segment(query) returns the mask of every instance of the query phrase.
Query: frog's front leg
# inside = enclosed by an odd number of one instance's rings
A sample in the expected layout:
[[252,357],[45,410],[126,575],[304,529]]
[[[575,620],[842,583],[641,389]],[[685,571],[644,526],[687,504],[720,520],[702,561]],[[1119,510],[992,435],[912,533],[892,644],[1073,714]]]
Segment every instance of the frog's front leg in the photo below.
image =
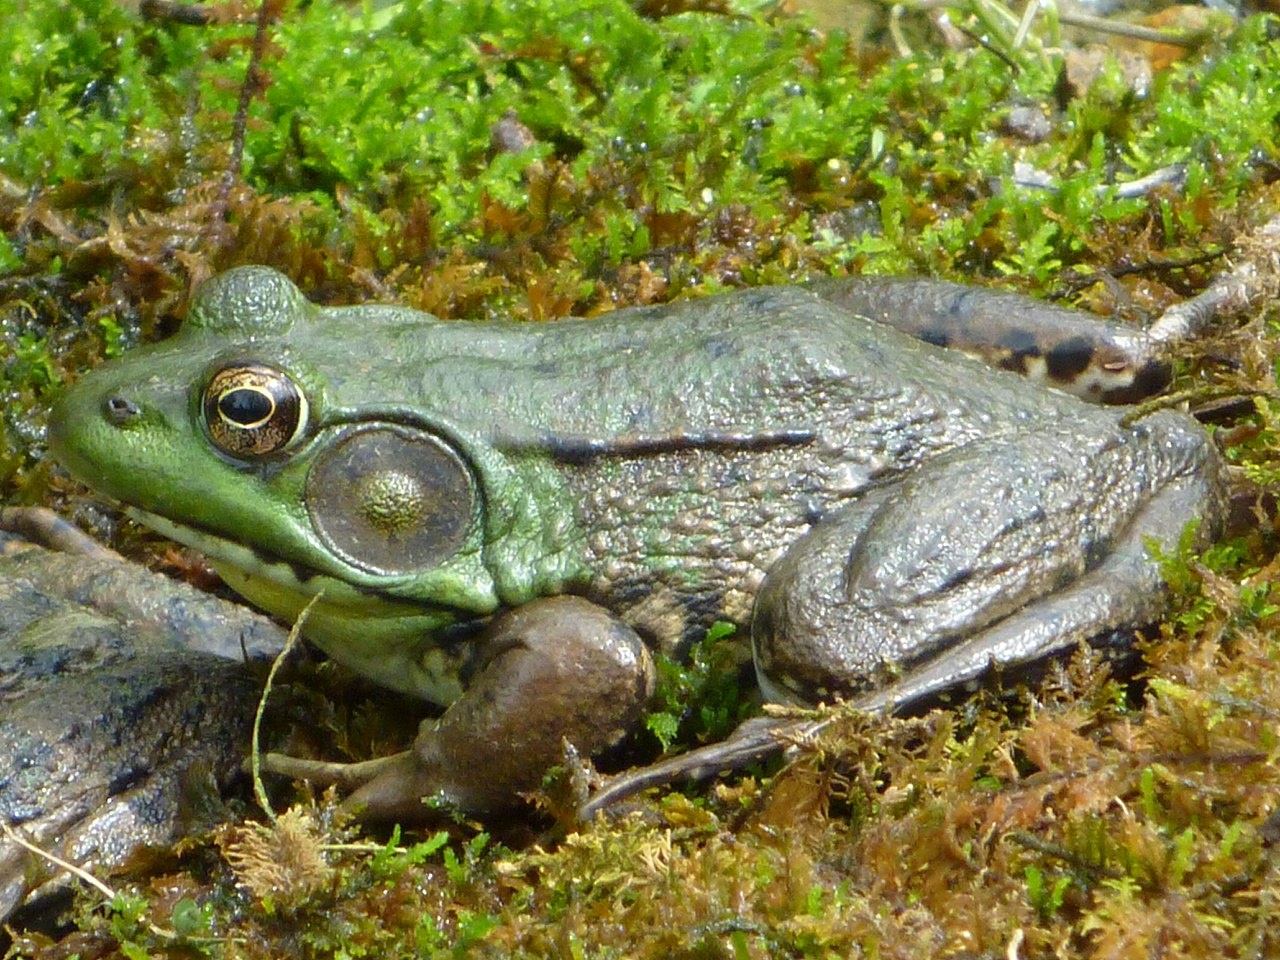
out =
[[775,699],[813,702],[842,697],[870,709],[903,706],[975,680],[994,663],[1014,665],[1037,660],[1114,631],[1139,627],[1159,617],[1164,597],[1158,566],[1147,556],[1149,539],[1171,549],[1189,522],[1198,521],[1201,542],[1208,542],[1221,528],[1224,498],[1220,463],[1209,439],[1186,417],[1167,412],[1090,437],[1085,426],[1068,424],[981,441],[941,456],[908,477],[885,486],[820,522],[772,568],[757,599],[753,628],[757,667],[765,693]]
[[[438,719],[424,722],[412,749],[393,758],[354,765],[343,781],[368,779],[344,804],[365,819],[418,821],[428,812],[423,799],[434,799],[476,815],[511,809],[523,795],[536,790],[549,769],[563,760],[566,741],[587,757],[615,743],[637,722],[654,688],[654,667],[646,647],[633,630],[602,608],[577,597],[561,596],[534,601],[498,617],[480,640],[466,692]],[[314,768],[273,756],[267,766],[277,772],[308,776]]]

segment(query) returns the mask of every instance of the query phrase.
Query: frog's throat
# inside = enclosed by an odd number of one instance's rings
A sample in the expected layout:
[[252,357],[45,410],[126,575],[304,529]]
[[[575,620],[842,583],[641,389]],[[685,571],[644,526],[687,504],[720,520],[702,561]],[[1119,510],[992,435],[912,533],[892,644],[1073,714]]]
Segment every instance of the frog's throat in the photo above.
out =
[[254,549],[200,529],[180,524],[136,507],[128,506],[125,511],[133,519],[166,537],[204,553],[227,584],[257,605],[280,617],[292,620],[317,595],[322,596],[316,611],[326,608],[331,616],[341,610],[348,617],[394,618],[430,616],[433,608],[362,590],[337,578],[294,564],[265,557]]

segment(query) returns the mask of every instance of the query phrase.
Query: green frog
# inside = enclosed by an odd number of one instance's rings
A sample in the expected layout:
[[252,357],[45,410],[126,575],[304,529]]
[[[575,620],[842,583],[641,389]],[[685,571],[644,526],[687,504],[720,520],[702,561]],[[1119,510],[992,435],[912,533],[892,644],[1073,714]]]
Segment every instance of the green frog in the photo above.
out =
[[[1191,523],[1203,543],[1219,532],[1225,509],[1223,467],[1205,432],[1185,414],[1166,410],[1135,420],[940,348],[946,315],[963,313],[972,291],[946,285],[829,284],[812,288],[765,288],[557,323],[448,322],[399,306],[317,307],[275,270],[243,266],[205,282],[177,336],[104,365],[68,390],[53,412],[50,440],[58,459],[87,484],[126,503],[137,520],[206,554],[229,585],[262,608],[289,620],[314,600],[302,630],[332,657],[386,686],[449,707],[422,727],[412,750],[356,773],[352,802],[372,816],[415,817],[429,796],[481,813],[507,807],[564,756],[565,742],[590,756],[619,739],[641,716],[653,686],[653,650],[676,654],[717,619],[749,624],[759,684],[767,699],[807,703],[843,698],[870,709],[900,709],[977,680],[993,664],[1024,664],[1154,620],[1162,610],[1162,583],[1149,544],[1173,545]],[[1153,369],[1080,348],[1074,333],[1047,348],[1004,333],[995,337],[997,360],[1099,391],[1098,370],[1121,378],[1123,395]],[[876,321],[926,312],[914,338]],[[997,314],[1017,316],[1030,301],[997,298]]]

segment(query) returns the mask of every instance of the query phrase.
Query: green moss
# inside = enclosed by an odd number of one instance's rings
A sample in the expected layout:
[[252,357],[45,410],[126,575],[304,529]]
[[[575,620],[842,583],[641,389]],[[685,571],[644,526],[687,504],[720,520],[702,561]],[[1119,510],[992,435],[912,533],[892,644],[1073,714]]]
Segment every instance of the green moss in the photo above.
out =
[[[158,333],[184,310],[191,278],[247,260],[282,266],[324,302],[396,298],[446,315],[509,313],[535,319],[834,271],[919,272],[1052,289],[1071,271],[1094,275],[1157,263],[1125,286],[1140,308],[1154,310],[1198,287],[1216,266],[1166,266],[1227,248],[1235,234],[1275,210],[1280,62],[1275,19],[1252,18],[1134,93],[1113,63],[1087,92],[1063,91],[1051,32],[1019,51],[993,8],[999,52],[920,45],[906,58],[855,46],[764,8],[646,18],[622,0],[405,2],[374,13],[320,1],[278,11],[258,84],[252,85],[242,176],[223,186],[253,27],[238,23],[196,28],[140,20],[113,0],[0,2],[6,74],[0,78],[0,195],[4,417],[0,469],[8,498],[35,499],[44,484],[38,410],[64,371]],[[1270,907],[1278,895],[1265,823],[1278,795],[1274,506],[1258,492],[1253,528],[1198,557],[1183,549],[1165,565],[1178,597],[1171,617],[1146,643],[1145,700],[1083,653],[1014,705],[984,697],[912,721],[843,716],[766,786],[746,780],[643,801],[642,813],[539,845],[526,825],[495,825],[497,841],[459,826],[399,849],[326,851],[332,870],[293,901],[255,899],[208,844],[178,873],[134,881],[109,913],[81,912],[81,930],[56,947],[33,936],[17,955],[174,956],[991,956],[1260,956],[1277,951]],[[734,720],[743,703],[734,672],[709,644],[687,669],[669,671],[654,732],[688,741]],[[1260,492],[1276,486],[1279,441],[1272,404],[1263,402],[1219,436]],[[1274,374],[1274,331],[1256,327],[1183,374],[1256,387]],[[357,755],[385,729],[368,709],[331,707],[332,742]],[[1113,187],[1171,164],[1186,165],[1185,185],[1126,200]],[[1026,104],[1049,119],[1049,136],[1036,143],[1009,132],[1009,112]],[[1053,189],[1020,185],[1015,164],[1044,173]]]
[[6,0],[3,15],[6,28],[0,40],[0,55],[10,67],[0,79],[0,100],[5,128],[0,141],[0,170],[26,186],[105,178],[126,187],[130,173],[157,160],[156,139],[172,131],[182,106],[174,100],[191,87],[179,65],[203,58],[197,34],[171,34],[142,25],[120,5],[98,0],[30,4]]
[[[1054,136],[1040,144],[1012,143],[1001,125],[1015,102],[1056,112],[1057,62],[1032,58],[1017,71],[982,49],[928,54],[872,65],[850,54],[839,35],[819,37],[799,21],[687,14],[654,22],[620,0],[577,3],[422,2],[398,4],[377,18],[328,3],[309,4],[278,22],[245,146],[246,180],[258,191],[315,203],[304,237],[350,248],[360,231],[394,229],[385,212],[413,200],[428,206],[430,249],[542,237],[544,261],[572,255],[587,278],[654,253],[671,217],[690,217],[675,239],[704,243],[703,227],[720,211],[745,204],[761,225],[779,219],[811,241],[816,218],[866,199],[879,205],[889,249],[857,247],[849,252],[933,272],[1028,272],[1042,285],[1057,265],[1081,258],[1094,220],[1140,216],[1147,200],[1110,200],[1104,185],[1175,163],[1187,164],[1195,195],[1211,186],[1217,206],[1229,208],[1268,155],[1274,158],[1280,60],[1267,20],[1257,20],[1194,63],[1164,71],[1146,97],[1130,92],[1114,69],[1068,105]],[[7,49],[19,67],[2,82],[9,132],[0,142],[0,164],[26,186],[110,180],[145,201],[219,171],[247,53],[245,26],[193,28],[140,23],[106,0],[79,0],[48,16],[14,16]],[[533,134],[525,149],[495,151],[493,133],[509,114]],[[1053,191],[1019,188],[1011,178],[1016,160],[1042,171],[1058,183]],[[373,257],[377,269],[390,271],[405,251],[389,240]],[[553,177],[549,196],[537,197],[535,166]],[[1196,232],[1196,219],[1183,214],[1162,224]],[[524,221],[514,227],[485,213],[495,206]]]
[[752,689],[742,689],[742,669],[749,661],[750,654],[741,638],[735,638],[736,629],[733,624],[720,622],[713,625],[703,640],[693,646],[684,662],[676,662],[664,657],[658,659],[658,683],[645,724],[665,751],[677,742],[713,741],[724,737],[756,707]]

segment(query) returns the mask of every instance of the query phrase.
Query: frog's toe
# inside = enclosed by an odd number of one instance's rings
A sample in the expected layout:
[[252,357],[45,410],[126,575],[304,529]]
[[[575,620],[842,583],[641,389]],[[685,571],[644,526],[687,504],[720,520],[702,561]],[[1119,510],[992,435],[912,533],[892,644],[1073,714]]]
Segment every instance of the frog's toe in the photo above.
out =
[[417,762],[410,750],[379,761],[380,772],[357,790],[343,802],[342,807],[362,820],[370,821],[410,823],[420,822],[428,815],[430,799],[438,793],[438,787],[428,771]]
[[419,764],[411,751],[403,752],[367,761],[351,763],[316,760],[272,753],[262,756],[261,768],[264,772],[306,781],[319,786],[332,786],[353,791],[342,803],[342,809],[356,819],[366,821],[395,821],[411,823],[423,820],[426,814],[426,802],[439,793],[439,783]]

